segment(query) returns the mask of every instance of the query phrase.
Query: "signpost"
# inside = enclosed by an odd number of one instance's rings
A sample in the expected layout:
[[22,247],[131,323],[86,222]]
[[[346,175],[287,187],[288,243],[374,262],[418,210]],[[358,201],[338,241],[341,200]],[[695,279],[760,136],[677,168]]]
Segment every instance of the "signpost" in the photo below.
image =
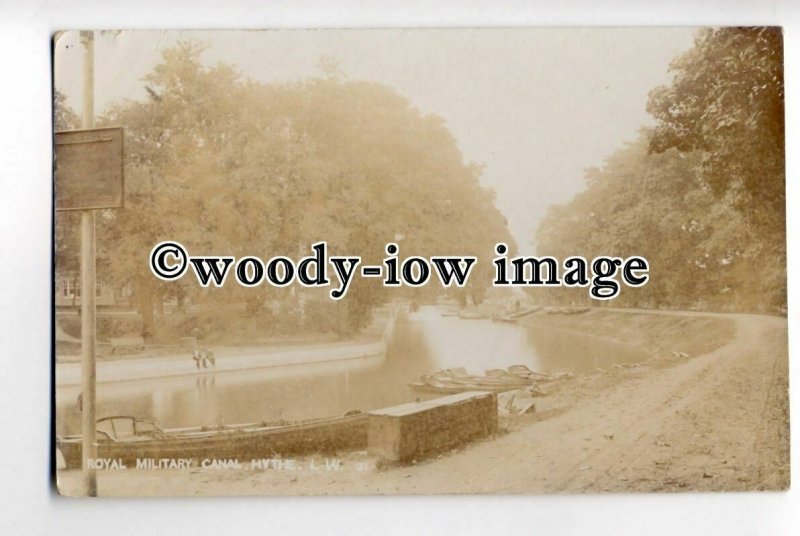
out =
[[83,89],[82,130],[56,133],[55,153],[55,211],[81,210],[81,326],[82,372],[81,377],[82,451],[85,492],[89,496],[97,496],[96,472],[93,465],[97,457],[96,424],[96,295],[95,209],[116,208],[123,206],[124,185],[123,176],[123,133],[121,128],[108,128],[94,129],[94,32],[81,32],[81,41],[84,47],[83,68]]
[[90,210],[100,208],[117,208],[123,206],[123,132],[121,127],[65,131],[56,133],[56,210]]

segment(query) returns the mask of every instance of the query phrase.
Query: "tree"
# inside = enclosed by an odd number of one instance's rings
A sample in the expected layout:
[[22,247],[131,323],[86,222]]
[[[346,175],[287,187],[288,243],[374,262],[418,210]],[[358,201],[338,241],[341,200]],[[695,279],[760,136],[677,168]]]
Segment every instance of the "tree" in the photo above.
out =
[[80,125],[80,119],[71,107],[66,102],[66,96],[56,89],[54,92],[53,111],[54,128],[57,131],[77,129]]
[[[383,245],[403,234],[402,255],[474,254],[489,257],[495,240],[510,240],[504,219],[494,205],[494,194],[480,186],[481,167],[466,163],[441,118],[421,115],[407,100],[389,88],[376,83],[346,80],[339,71],[289,84],[264,84],[249,80],[228,65],[205,66],[201,60],[203,47],[184,42],[164,52],[162,61],[145,79],[147,100],[119,102],[99,122],[124,126],[126,137],[126,207],[105,213],[98,221],[98,243],[105,270],[118,285],[131,284],[147,337],[154,332],[153,307],[169,292],[228,303],[248,302],[250,312],[269,300],[290,299],[293,291],[262,286],[251,290],[228,284],[222,289],[203,289],[196,285],[161,284],[147,269],[147,253],[159,241],[174,238],[194,253],[296,257],[308,254],[311,243],[325,239],[334,254],[361,255],[365,263],[379,263],[384,256]],[[372,307],[388,298],[387,290],[376,281],[357,281],[343,301],[335,303],[344,331],[364,326]]]
[[[78,230],[79,216],[76,212],[66,212],[62,211],[55,214],[54,237],[54,256],[59,275],[70,278],[73,289],[77,287],[80,275],[79,255],[80,247]],[[65,95],[55,89],[53,97],[53,122],[55,131],[71,130],[79,128],[80,121],[77,115],[67,103]],[[77,298],[77,293],[73,292],[73,307]]]
[[701,165],[702,178],[718,198],[728,195],[749,222],[775,235],[783,234],[785,195],[783,42],[782,29],[775,27],[760,28],[731,28],[703,29],[698,34],[693,48],[672,62],[670,69],[675,75],[672,86],[655,88],[651,93],[647,109],[659,122],[650,139],[651,151],[662,152],[673,147],[684,152],[699,151],[702,156]]
[[[635,142],[627,144],[609,157],[601,168],[593,168],[586,171],[587,188],[569,203],[551,208],[538,229],[537,242],[540,253],[562,258],[578,254],[589,259],[599,255],[626,257],[632,255],[644,256],[650,264],[650,280],[645,287],[624,290],[615,301],[615,305],[650,307],[772,311],[786,303],[782,263],[765,263],[762,239],[755,227],[748,224],[729,196],[718,197],[704,184],[702,168],[702,156],[699,151],[684,153],[674,148],[656,154],[649,151],[650,133],[644,130]],[[557,302],[592,303],[585,289],[559,289],[535,291],[536,295]]]
[[[782,33],[778,28],[724,28],[699,30],[694,47],[672,62],[673,84],[652,90],[647,107],[658,124],[609,157],[602,168],[586,171],[587,188],[566,205],[553,207],[541,224],[537,234],[540,252],[556,255],[643,255],[650,261],[651,277],[647,286],[622,293],[616,304],[647,306],[772,311],[786,307],[785,255],[783,70]],[[548,293],[549,299],[589,301],[584,292],[564,292],[560,294]]]

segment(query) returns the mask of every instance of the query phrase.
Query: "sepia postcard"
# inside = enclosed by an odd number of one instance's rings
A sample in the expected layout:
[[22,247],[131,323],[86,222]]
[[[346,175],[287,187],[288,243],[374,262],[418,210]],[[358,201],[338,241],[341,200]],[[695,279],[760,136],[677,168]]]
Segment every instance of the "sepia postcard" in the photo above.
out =
[[785,200],[783,33],[779,27],[550,28],[147,31],[64,31],[53,35],[53,474],[59,494],[70,496],[506,494],[787,490],[790,485]]

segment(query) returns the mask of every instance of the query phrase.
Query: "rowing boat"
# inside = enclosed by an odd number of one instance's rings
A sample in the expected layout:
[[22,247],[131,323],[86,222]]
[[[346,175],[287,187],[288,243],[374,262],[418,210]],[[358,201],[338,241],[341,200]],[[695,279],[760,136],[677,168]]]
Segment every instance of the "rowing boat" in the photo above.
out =
[[537,382],[550,382],[575,378],[574,374],[567,372],[560,372],[553,374],[549,374],[533,371],[525,365],[512,365],[507,368],[508,372],[522,379]]
[[518,386],[503,384],[505,385],[494,385],[476,384],[448,382],[429,379],[425,381],[408,383],[408,385],[412,390],[441,394],[453,394],[471,391],[488,391],[498,393],[519,389]]
[[[365,448],[367,440],[368,415],[360,412],[349,412],[343,416],[292,421],[280,421],[221,426],[163,429],[154,423],[128,416],[112,416],[97,420],[97,458],[118,460],[129,466],[137,466],[137,460],[160,459],[234,459],[240,462],[285,455],[333,452],[348,449]],[[80,468],[82,464],[82,435],[77,435],[57,436],[57,448],[61,451],[67,468]]]

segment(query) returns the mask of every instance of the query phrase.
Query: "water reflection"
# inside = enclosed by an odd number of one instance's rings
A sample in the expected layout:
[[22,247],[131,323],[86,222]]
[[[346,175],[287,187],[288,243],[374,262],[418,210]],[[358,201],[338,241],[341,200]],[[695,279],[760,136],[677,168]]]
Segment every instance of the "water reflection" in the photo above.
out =
[[[386,355],[344,361],[220,373],[211,371],[201,376],[177,377],[98,384],[98,416],[122,414],[153,420],[165,427],[173,427],[252,422],[282,418],[293,419],[341,414],[352,409],[370,410],[426,397],[408,389],[407,384],[436,369],[463,366],[472,372],[481,373],[488,368],[500,368],[515,364],[525,364],[533,369],[547,372],[562,371],[580,372],[619,363],[641,360],[642,355],[623,346],[565,332],[522,327],[514,324],[494,323],[488,320],[466,320],[445,316],[437,307],[423,307],[417,312],[400,316]],[[57,427],[59,433],[80,433],[80,417],[76,405],[79,387],[57,388]]]

